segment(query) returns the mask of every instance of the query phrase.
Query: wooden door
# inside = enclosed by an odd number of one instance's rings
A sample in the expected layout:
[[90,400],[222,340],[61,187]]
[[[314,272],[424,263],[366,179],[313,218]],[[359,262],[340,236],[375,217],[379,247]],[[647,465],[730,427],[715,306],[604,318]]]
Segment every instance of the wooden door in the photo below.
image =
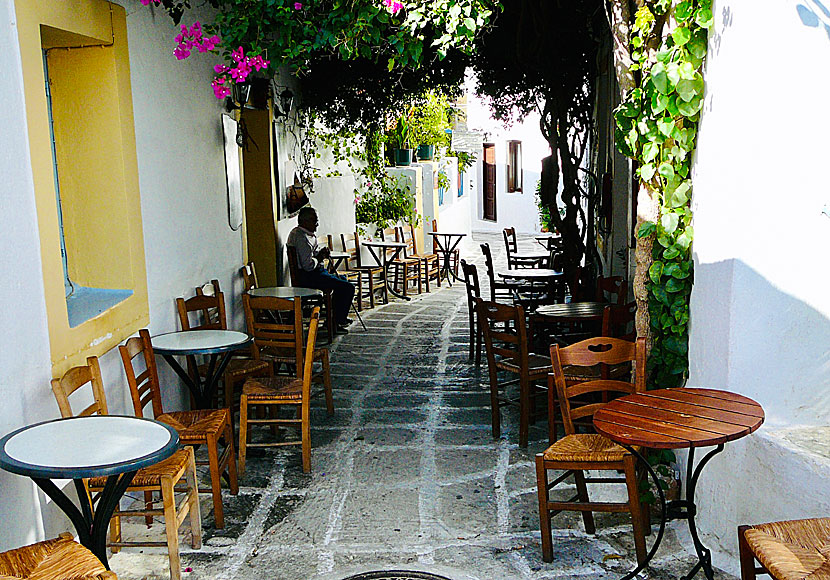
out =
[[483,218],[489,220],[496,221],[496,177],[495,146],[493,143],[484,143],[483,149]]

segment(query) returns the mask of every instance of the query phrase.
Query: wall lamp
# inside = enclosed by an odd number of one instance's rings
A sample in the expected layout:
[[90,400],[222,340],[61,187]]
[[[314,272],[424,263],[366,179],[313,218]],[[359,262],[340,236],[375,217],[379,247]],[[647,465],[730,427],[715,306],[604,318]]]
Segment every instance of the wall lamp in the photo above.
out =
[[293,92],[290,89],[286,88],[279,94],[278,100],[279,100],[278,104],[275,98],[273,112],[274,118],[287,117],[290,113],[292,106],[293,106],[294,96]]
[[241,83],[233,83],[231,89],[231,96],[227,97],[225,101],[225,107],[228,112],[238,109],[242,109],[248,101],[250,96],[252,86],[251,83],[245,82]]

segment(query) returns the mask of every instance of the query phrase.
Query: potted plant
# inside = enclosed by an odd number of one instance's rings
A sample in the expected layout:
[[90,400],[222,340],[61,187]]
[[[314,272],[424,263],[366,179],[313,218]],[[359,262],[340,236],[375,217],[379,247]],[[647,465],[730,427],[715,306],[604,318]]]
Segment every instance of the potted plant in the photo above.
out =
[[433,160],[436,145],[450,148],[451,140],[450,105],[445,95],[431,91],[425,94],[423,98],[413,109],[410,123],[412,142],[418,144],[418,151],[417,156],[419,160]]
[[408,166],[412,163],[413,155],[413,151],[411,147],[411,128],[408,120],[404,115],[398,118],[397,123],[392,132],[392,141],[395,148],[394,153],[396,166]]

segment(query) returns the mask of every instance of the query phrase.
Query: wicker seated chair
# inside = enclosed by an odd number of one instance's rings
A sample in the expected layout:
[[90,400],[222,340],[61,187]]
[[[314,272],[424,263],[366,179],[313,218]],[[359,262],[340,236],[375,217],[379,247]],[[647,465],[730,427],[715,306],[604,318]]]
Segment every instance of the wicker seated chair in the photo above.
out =
[[776,580],[830,580],[830,518],[817,518],[786,521],[739,527],[738,534],[742,580],[755,580],[758,574],[766,574]]
[[0,579],[14,579],[63,580],[67,579],[78,580],[117,580],[116,574],[108,570],[104,566],[90,551],[73,540],[70,534],[64,533],[57,538],[40,542],[0,553]]

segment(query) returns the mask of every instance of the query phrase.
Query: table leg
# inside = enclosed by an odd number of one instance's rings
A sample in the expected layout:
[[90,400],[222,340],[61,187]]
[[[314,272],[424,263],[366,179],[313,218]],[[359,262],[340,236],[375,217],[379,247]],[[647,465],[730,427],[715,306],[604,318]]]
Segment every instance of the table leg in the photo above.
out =
[[635,569],[631,571],[621,578],[621,580],[631,580],[639,575],[640,572],[646,568],[656,553],[662,540],[664,534],[667,517],[667,505],[664,492],[660,486],[658,476],[652,467],[643,455],[633,447],[623,444],[621,444],[625,449],[637,457],[641,464],[644,465],[653,481],[658,493],[661,507],[661,516],[659,529],[654,542],[651,548],[648,552],[643,562],[639,563]]
[[[410,297],[402,295],[395,290],[393,286],[389,284],[389,265],[396,260],[400,254],[402,248],[393,248],[395,252],[390,261],[385,249],[383,252],[383,262],[384,274],[387,290],[395,296],[406,301],[411,301]],[[403,282],[406,286],[408,283],[406,279]]]
[[[202,409],[210,409],[212,396],[221,377],[230,361],[232,350],[225,353],[210,355],[210,359],[208,371],[204,378],[196,376],[194,380],[178,362],[173,355],[164,354],[163,357],[182,380],[192,393],[197,408]],[[215,365],[218,358],[219,364]]]
[[76,490],[81,507],[80,511],[62,490],[57,487],[52,480],[41,478],[32,478],[41,490],[67,515],[77,531],[80,543],[92,552],[109,571],[106,547],[106,541],[109,522],[117,505],[136,473],[135,471],[109,476],[94,511],[94,515],[88,494],[82,480],[74,480]]
[[463,236],[458,236],[452,244],[451,246],[448,239],[447,244],[446,265],[447,279],[451,286],[450,277],[451,277],[458,281],[463,281],[463,279],[457,276],[454,271],[450,267],[450,257],[453,251],[459,246]]

